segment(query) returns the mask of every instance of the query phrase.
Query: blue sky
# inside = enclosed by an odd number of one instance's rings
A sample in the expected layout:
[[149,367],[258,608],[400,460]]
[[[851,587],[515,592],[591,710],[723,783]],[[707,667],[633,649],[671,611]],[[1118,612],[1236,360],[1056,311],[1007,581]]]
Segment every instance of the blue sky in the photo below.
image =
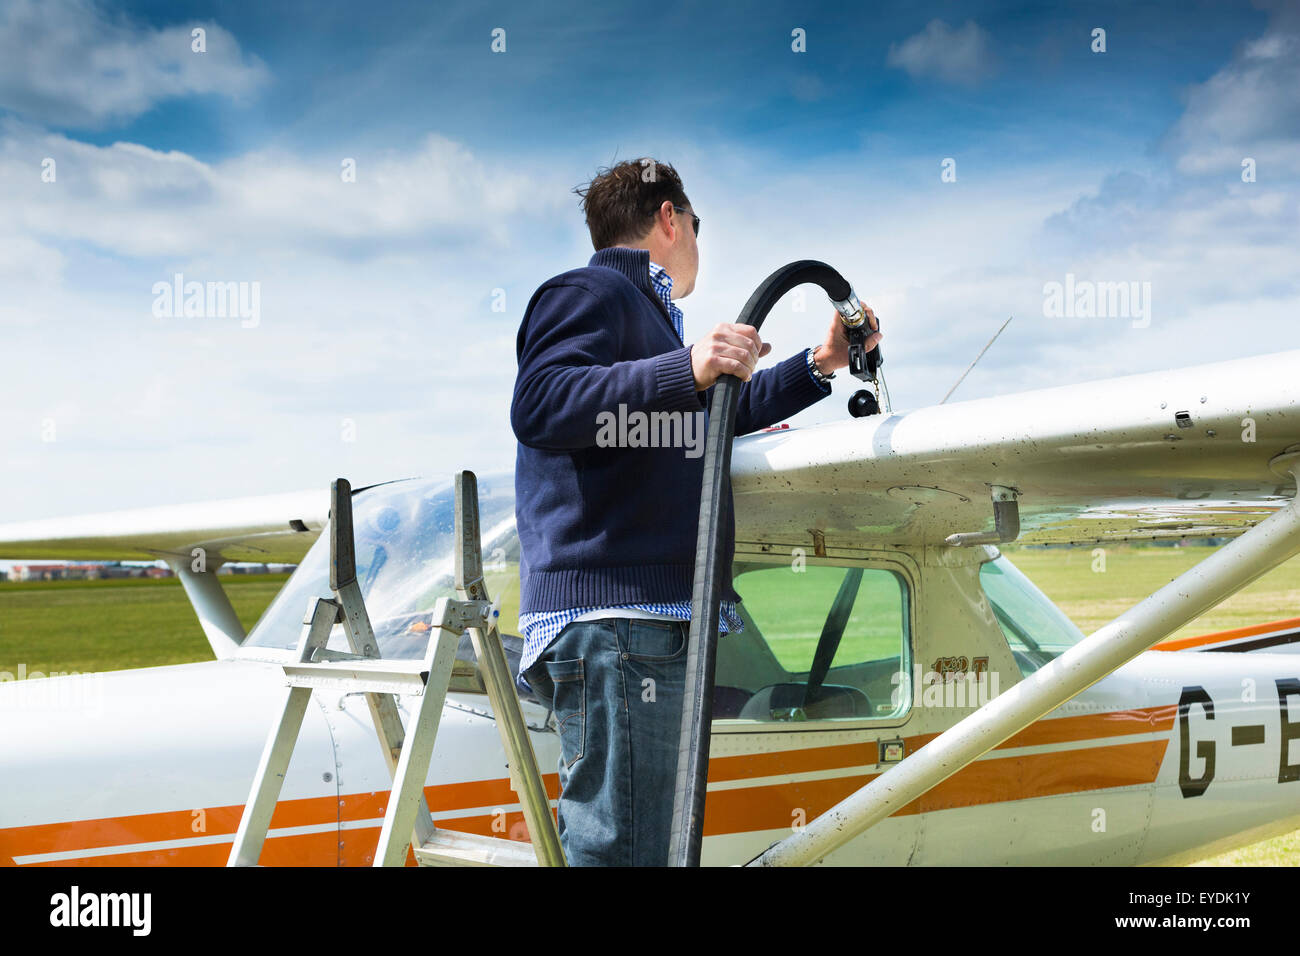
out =
[[[953,399],[971,398],[1297,347],[1300,297],[1300,13],[1294,3],[937,3],[928,5],[347,3],[207,4],[0,1],[0,351],[2,521],[313,487],[344,474],[356,485],[411,474],[508,467],[515,456],[508,420],[516,330],[531,291],[548,276],[585,263],[591,249],[572,189],[610,161],[652,155],[676,165],[703,224],[698,289],[682,302],[689,342],[734,316],[760,279],[791,258],[822,258],[839,268],[883,318],[890,389],[898,411],[936,403],[1008,314],[1017,317]],[[1150,322],[1045,315],[1044,285],[1065,278],[1151,284]],[[261,313],[252,327],[228,317],[157,316],[154,287],[180,272],[187,281],[257,283]],[[808,313],[779,308],[764,329],[776,361],[820,339],[830,313],[811,298]],[[850,387],[841,382],[833,396],[794,419],[795,425],[842,419]],[[1256,181],[1242,182],[1242,159],[1255,160]],[[1105,29],[1106,52],[1093,52],[1093,29]],[[356,161],[356,182],[341,181],[343,161]],[[190,49],[193,29],[205,30],[205,52]],[[505,52],[490,49],[495,28],[505,29]]]
[[[125,4],[115,7],[141,24],[164,27],[214,20],[231,33],[247,64],[254,57],[271,70],[255,102],[232,103],[219,96],[173,100],[85,137],[103,145],[121,137],[211,161],[270,144],[333,147],[342,140],[411,148],[428,128],[446,129],[474,150],[526,143],[568,152],[556,125],[600,124],[599,142],[641,142],[661,121],[702,142],[739,138],[790,161],[851,151],[865,139],[903,137],[912,148],[968,146],[982,142],[990,121],[1005,130],[1034,128],[1037,148],[1022,161],[1053,155],[1057,133],[1100,134],[1096,117],[1081,124],[1074,117],[1092,110],[1108,113],[1107,133],[1126,138],[1148,136],[1152,121],[1173,122],[1181,110],[1181,87],[1208,79],[1241,41],[1263,32],[1269,15],[1246,4],[972,4],[830,6],[810,11],[806,4],[740,4],[674,5],[646,16],[640,6],[438,4]],[[891,47],[937,18],[957,28],[973,15],[990,37],[988,76],[975,88],[917,81],[904,70],[882,68]],[[1103,22],[1109,33],[1107,56],[1093,56],[1088,42],[1070,42]],[[808,55],[792,56],[788,24],[809,34]],[[495,26],[507,29],[507,55],[492,55],[487,39]],[[586,149],[593,138],[574,130],[576,142]],[[844,139],[846,123],[862,136]]]

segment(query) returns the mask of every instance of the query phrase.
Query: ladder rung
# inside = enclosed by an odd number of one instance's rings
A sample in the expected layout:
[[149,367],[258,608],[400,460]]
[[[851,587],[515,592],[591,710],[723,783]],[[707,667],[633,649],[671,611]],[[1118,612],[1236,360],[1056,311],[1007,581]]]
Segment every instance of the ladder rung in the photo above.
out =
[[422,866],[538,866],[536,854],[532,843],[458,832],[439,828],[430,840],[414,851],[418,864]]
[[311,662],[315,663],[339,661],[362,661],[376,659],[360,654],[331,650],[327,648],[317,648],[313,653]]
[[428,680],[428,671],[423,660],[362,659],[362,660],[286,663],[282,666],[289,686],[336,689],[348,692],[359,692],[418,695],[423,693]]

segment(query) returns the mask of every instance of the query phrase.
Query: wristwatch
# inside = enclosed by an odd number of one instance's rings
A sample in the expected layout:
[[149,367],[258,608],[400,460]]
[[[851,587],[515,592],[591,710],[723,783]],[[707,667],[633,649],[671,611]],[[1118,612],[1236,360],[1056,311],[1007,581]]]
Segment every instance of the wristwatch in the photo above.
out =
[[806,352],[808,368],[814,379],[821,384],[826,384],[835,377],[834,372],[828,375],[820,371],[816,364],[814,357],[816,346],[807,349]]

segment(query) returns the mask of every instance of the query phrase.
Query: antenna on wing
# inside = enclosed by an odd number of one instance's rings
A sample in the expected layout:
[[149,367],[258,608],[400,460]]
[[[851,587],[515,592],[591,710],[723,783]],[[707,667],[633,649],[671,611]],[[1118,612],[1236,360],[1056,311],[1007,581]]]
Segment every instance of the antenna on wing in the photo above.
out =
[[1006,321],[992,337],[968,367],[950,389],[939,404],[945,403],[994,342],[1014,317],[1010,315]]

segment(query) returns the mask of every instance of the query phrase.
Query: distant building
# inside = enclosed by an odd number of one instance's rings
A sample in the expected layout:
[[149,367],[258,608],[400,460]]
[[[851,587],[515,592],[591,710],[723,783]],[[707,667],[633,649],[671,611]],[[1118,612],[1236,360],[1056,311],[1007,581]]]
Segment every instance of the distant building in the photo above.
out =
[[66,566],[61,564],[27,565],[16,564],[11,567],[10,574],[11,580],[18,581],[53,580],[58,580],[64,577]]
[[14,581],[53,580],[86,580],[172,577],[170,568],[145,565],[125,565],[118,562],[86,562],[73,564],[16,564],[11,567],[8,579]]

